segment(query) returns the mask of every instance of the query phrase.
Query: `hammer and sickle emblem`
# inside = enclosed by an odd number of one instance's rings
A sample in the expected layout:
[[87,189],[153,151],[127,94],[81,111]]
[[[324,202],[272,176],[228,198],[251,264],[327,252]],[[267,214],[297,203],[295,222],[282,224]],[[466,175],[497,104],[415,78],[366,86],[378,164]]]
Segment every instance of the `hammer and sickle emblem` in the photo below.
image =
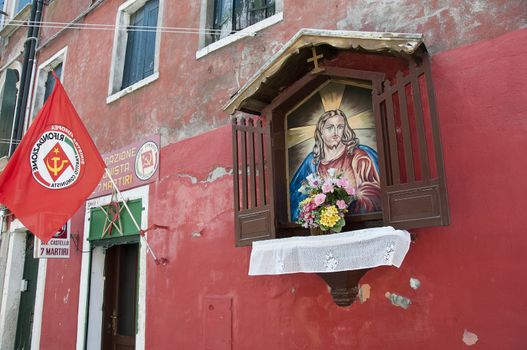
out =
[[[67,160],[61,160],[61,158],[59,157],[52,157],[51,159],[53,162],[53,168],[49,163],[47,159],[46,161],[46,165],[47,169],[51,172],[53,172],[54,176],[58,176],[57,175],[64,167],[69,161]],[[60,166],[59,164],[60,161]]]
[[150,152],[142,155],[143,162],[144,166],[151,166],[152,164],[153,157],[151,152]]

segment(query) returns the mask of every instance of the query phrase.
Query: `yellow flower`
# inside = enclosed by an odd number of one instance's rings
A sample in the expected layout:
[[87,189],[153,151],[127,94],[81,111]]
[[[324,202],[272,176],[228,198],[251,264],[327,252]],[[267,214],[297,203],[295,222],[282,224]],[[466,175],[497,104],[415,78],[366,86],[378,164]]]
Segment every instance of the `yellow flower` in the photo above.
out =
[[320,224],[321,224],[326,227],[331,228],[336,225],[336,223],[340,220],[340,216],[339,216],[337,207],[335,205],[331,205],[322,209],[321,214],[320,220]]

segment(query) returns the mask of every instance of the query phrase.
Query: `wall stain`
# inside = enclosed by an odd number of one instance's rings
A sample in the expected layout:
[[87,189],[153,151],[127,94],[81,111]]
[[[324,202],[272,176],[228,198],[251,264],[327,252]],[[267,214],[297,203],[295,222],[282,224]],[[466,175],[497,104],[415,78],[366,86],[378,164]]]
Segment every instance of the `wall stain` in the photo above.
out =
[[478,342],[478,337],[476,334],[469,331],[465,329],[463,334],[463,338],[462,339],[465,344],[469,346],[476,344],[477,340]]
[[389,299],[392,304],[392,305],[400,307],[406,310],[412,303],[410,299],[403,296],[398,295],[394,293],[386,292],[385,296]]
[[409,282],[410,286],[413,290],[417,290],[421,285],[421,284],[420,280],[412,277]]
[[359,299],[361,304],[366,302],[370,297],[371,286],[368,284],[363,284],[360,286],[359,293]]

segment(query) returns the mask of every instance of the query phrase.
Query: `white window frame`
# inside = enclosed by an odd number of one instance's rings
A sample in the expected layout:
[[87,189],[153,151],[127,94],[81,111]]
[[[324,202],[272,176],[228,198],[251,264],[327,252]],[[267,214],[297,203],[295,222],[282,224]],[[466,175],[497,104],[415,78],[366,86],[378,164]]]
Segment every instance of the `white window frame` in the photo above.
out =
[[[82,350],[93,347],[87,347],[86,334],[90,334],[89,345],[101,344],[102,338],[102,313],[103,291],[100,285],[103,281],[104,263],[104,252],[100,249],[94,249],[94,255],[90,255],[90,244],[88,240],[90,225],[91,209],[100,206],[109,205],[113,195],[107,195],[89,200],[86,203],[84,226],[84,238],[82,244],[82,252],[81,273],[79,289],[79,303],[77,325],[77,335],[76,350]],[[146,245],[140,240],[138,284],[137,316],[137,331],[135,341],[137,350],[145,349],[146,298],[146,268],[147,250]],[[149,185],[122,192],[123,197],[127,200],[141,199],[143,208],[141,215],[141,229],[145,230],[148,226],[149,196]],[[96,286],[92,285],[92,293],[89,292],[90,279]],[[88,313],[89,309],[96,313],[89,317]],[[146,232],[145,238],[149,237]]]
[[3,11],[4,11],[9,14],[9,17],[12,18],[17,17],[17,15],[23,12],[25,12],[26,8],[31,8],[32,2],[27,3],[27,4],[18,11],[16,11],[16,7],[17,7],[20,0],[7,0],[4,2],[4,6]]
[[41,64],[39,66],[37,72],[37,77],[35,82],[35,86],[31,110],[32,111],[29,115],[29,122],[26,123],[26,130],[29,125],[43,105],[44,104],[45,86],[49,72],[53,69],[55,69],[58,65],[62,63],[62,71],[59,79],[63,84],[64,80],[67,53],[67,46],[57,52],[52,56]]
[[275,14],[244,29],[214,42],[206,46],[206,38],[205,29],[210,28],[213,20],[214,10],[214,0],[201,0],[200,23],[199,45],[200,49],[196,53],[196,59],[202,58],[210,53],[246,37],[253,36],[258,32],[282,21],[283,19],[284,0],[275,0]]
[[146,0],[129,0],[118,7],[116,19],[116,28],[114,34],[114,38],[108,92],[108,96],[106,100],[108,104],[158,79],[159,75],[159,59],[161,32],[164,0],[159,0],[158,14],[154,60],[154,72],[147,77],[121,90],[126,52],[127,36],[126,29],[130,22],[130,17],[148,1]]
[[4,16],[0,16],[1,24],[0,36],[7,38],[9,38],[17,29],[22,27],[22,24],[6,25],[12,20],[22,21],[28,19],[29,19],[31,10],[31,2],[25,6],[19,11],[15,13],[15,11],[18,0],[6,0],[3,7],[3,11],[8,14],[8,17]]

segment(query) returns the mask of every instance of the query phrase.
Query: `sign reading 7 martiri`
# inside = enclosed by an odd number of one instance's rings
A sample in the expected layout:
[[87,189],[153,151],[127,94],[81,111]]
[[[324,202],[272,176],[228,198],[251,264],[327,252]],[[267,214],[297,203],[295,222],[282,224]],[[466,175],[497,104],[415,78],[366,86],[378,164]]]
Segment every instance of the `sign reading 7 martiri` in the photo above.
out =
[[70,258],[70,223],[69,221],[61,227],[58,232],[55,233],[47,243],[43,243],[40,239],[36,239],[36,243],[34,246],[34,258]]
[[[129,145],[115,151],[103,154],[102,157],[115,183],[120,191],[136,187],[156,181],[159,177],[160,149],[160,134],[149,136],[143,140]],[[113,186],[111,181],[105,173],[101,180],[89,198],[97,197],[111,193]]]

